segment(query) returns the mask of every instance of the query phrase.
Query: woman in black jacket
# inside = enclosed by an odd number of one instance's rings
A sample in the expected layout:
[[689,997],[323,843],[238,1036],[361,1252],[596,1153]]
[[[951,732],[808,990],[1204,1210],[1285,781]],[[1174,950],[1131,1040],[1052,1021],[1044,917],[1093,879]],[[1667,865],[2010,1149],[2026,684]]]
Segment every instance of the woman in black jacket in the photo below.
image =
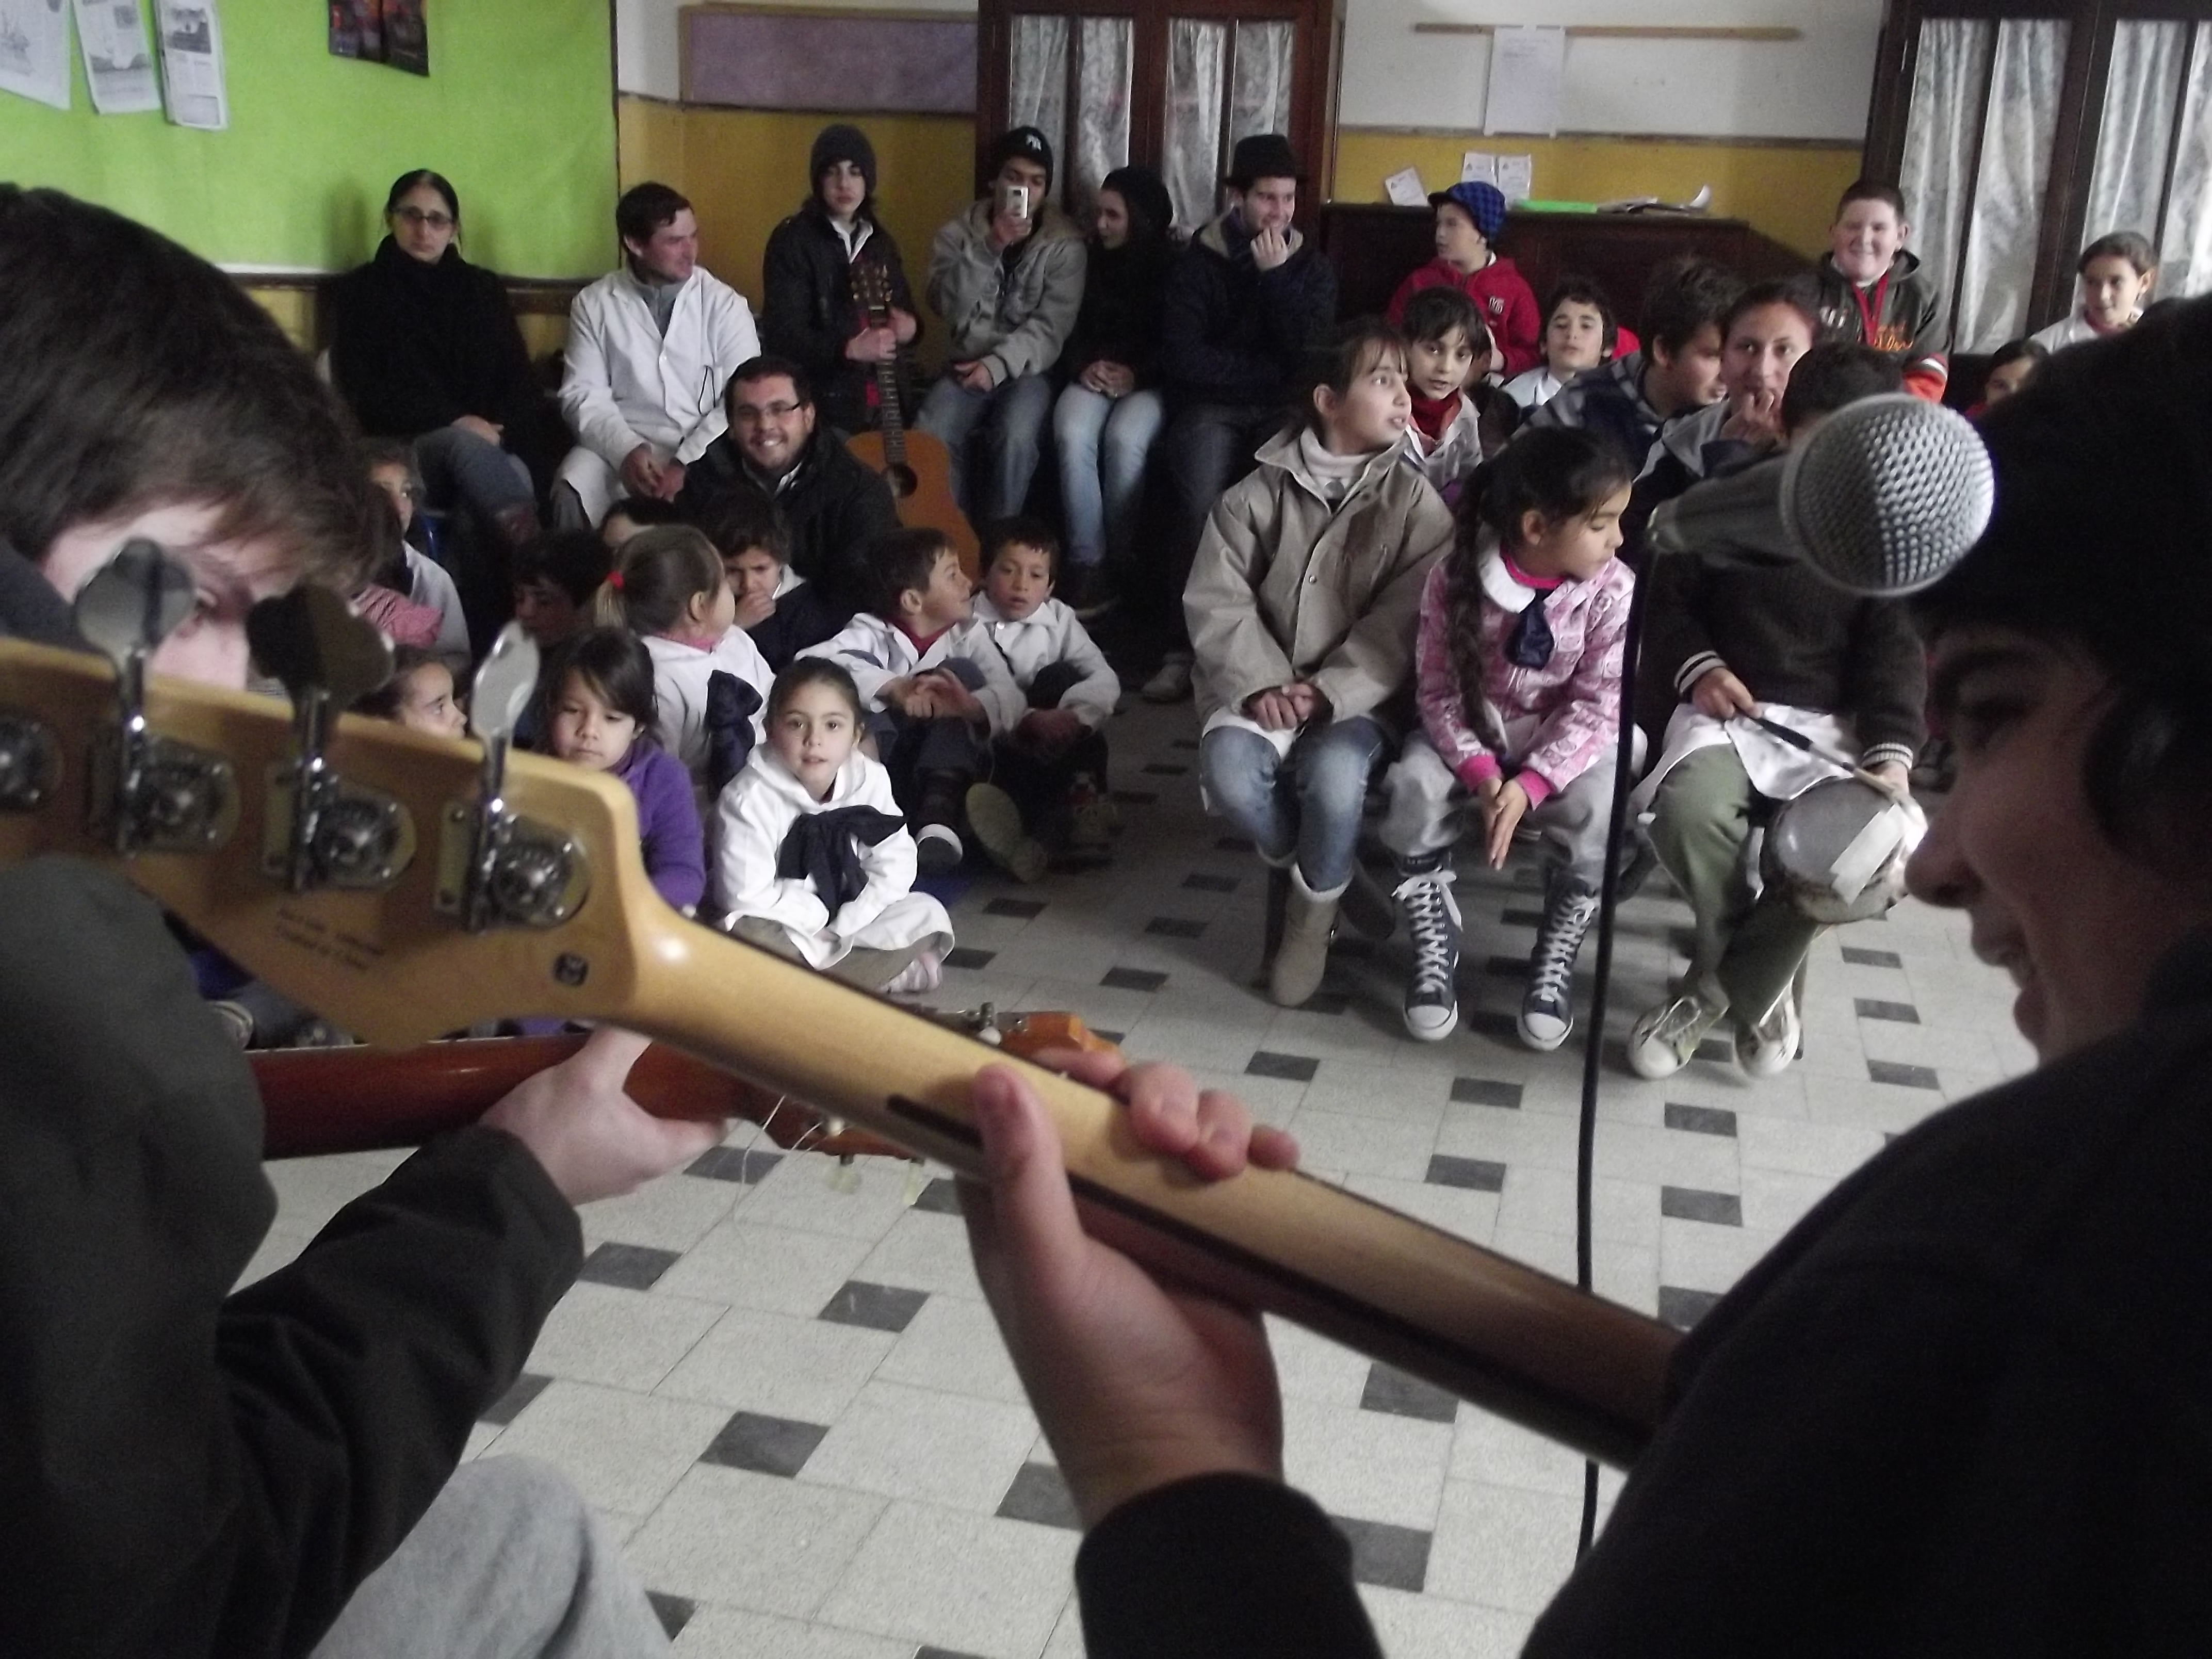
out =
[[[841,124],[824,128],[814,143],[811,161],[811,195],[770,234],[764,258],[765,301],[760,327],[764,351],[799,362],[812,380],[819,419],[848,434],[878,425],[876,371],[919,336],[919,321],[897,246],[873,212],[877,165],[871,143],[858,128]],[[883,267],[889,325],[872,328],[855,298],[855,267],[867,263]]]
[[1117,566],[1127,558],[1141,496],[1145,465],[1165,417],[1156,366],[1161,299],[1165,270],[1173,256],[1171,200],[1159,176],[1149,167],[1128,165],[1108,173],[1097,196],[1085,287],[1077,323],[1060,362],[1070,378],[1056,404],[1053,421],[1068,543],[1062,595],[1080,608],[1103,601],[1102,573],[1109,553]]
[[521,334],[499,276],[464,259],[458,246],[461,213],[453,185],[435,172],[418,170],[403,175],[392,187],[384,212],[390,232],[370,260],[337,283],[331,369],[338,388],[368,435],[411,441],[432,506],[465,508],[483,534],[509,550],[537,532],[536,498],[529,470],[514,448],[538,420],[540,401]]

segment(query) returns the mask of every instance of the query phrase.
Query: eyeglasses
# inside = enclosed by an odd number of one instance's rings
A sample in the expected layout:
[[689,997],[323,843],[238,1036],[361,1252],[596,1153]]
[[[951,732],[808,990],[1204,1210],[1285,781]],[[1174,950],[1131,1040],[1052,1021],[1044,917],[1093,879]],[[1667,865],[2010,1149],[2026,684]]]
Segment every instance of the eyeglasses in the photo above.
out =
[[763,420],[781,420],[805,406],[797,402],[779,402],[762,406],[739,404],[733,412],[738,421],[756,422]]
[[453,228],[457,222],[453,217],[441,212],[429,211],[410,206],[395,210],[395,216],[413,226],[443,231]]

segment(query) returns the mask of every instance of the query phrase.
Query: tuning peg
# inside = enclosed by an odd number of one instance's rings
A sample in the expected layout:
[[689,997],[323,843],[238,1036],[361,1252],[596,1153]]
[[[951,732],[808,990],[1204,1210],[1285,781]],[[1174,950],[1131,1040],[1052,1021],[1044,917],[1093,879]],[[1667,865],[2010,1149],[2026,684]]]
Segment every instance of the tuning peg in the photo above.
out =
[[135,538],[128,542],[80,588],[74,602],[74,617],[80,633],[122,671],[133,659],[142,660],[189,617],[194,606],[194,580],[189,567],[149,539]]
[[255,658],[264,671],[283,683],[296,707],[310,691],[320,692],[329,706],[342,710],[362,696],[384,684],[392,673],[392,649],[380,630],[358,615],[335,590],[316,584],[303,584],[282,595],[261,600],[247,614],[247,636]]
[[541,665],[539,648],[518,623],[510,623],[501,631],[475,676],[471,701],[470,730],[488,744],[511,739],[536,690]]
[[590,882],[582,851],[564,831],[523,819],[507,809],[504,797],[507,757],[514,732],[537,688],[541,658],[534,641],[514,623],[501,632],[476,675],[471,698],[471,727],[484,747],[477,802],[472,812],[457,807],[449,816],[450,827],[465,830],[469,848],[465,872],[441,880],[437,899],[441,908],[455,912],[472,933],[498,924],[550,927],[568,920],[581,902]]

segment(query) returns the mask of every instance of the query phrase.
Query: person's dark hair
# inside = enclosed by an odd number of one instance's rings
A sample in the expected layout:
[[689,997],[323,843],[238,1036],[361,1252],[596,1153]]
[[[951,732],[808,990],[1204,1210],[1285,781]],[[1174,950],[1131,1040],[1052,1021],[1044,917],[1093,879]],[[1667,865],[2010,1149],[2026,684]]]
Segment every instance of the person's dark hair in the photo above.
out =
[[733,371],[724,392],[725,410],[733,408],[738,386],[775,377],[789,378],[797,401],[803,405],[815,403],[814,389],[806,370],[793,359],[772,354],[760,354],[744,362]]
[[684,515],[673,502],[655,497],[631,495],[618,499],[611,505],[605,517],[623,516],[640,530],[685,522]]
[[1053,580],[1058,581],[1063,554],[1060,540],[1049,526],[1041,519],[1032,515],[1018,514],[993,520],[985,526],[981,535],[980,568],[986,573],[1000,551],[1011,545],[1026,546],[1045,552]]
[[702,527],[721,558],[727,559],[751,548],[769,551],[779,563],[789,563],[790,539],[787,520],[778,504],[757,489],[740,489],[718,506]]
[[419,646],[399,644],[392,648],[392,674],[382,685],[359,696],[351,706],[351,712],[388,720],[396,720],[405,679],[416,671],[426,665],[445,665],[444,659],[430,650]]
[[1399,331],[1407,344],[1444,340],[1455,329],[1463,331],[1473,352],[1478,356],[1494,350],[1493,337],[1473,300],[1456,288],[1440,284],[1419,289],[1408,299],[1399,324]]
[[2089,263],[2102,258],[2118,258],[2126,261],[2139,276],[2152,275],[2158,270],[2158,257],[2150,241],[2138,232],[2119,230],[2097,238],[2084,249],[2077,263],[2077,274],[2086,275]]
[[1903,366],[1891,356],[1858,343],[1832,341],[1815,344],[1792,365],[1780,408],[1783,428],[1795,435],[1809,419],[1832,413],[1851,403],[1870,397],[1901,392],[1903,384]]
[[2111,681],[2111,695],[2087,748],[2085,792],[2103,836],[2126,855],[2199,887],[2206,882],[2204,824],[2212,819],[2212,297],[2170,305],[2122,334],[2055,352],[2021,392],[1989,410],[1980,425],[1996,470],[1996,513],[1985,534],[1955,569],[1916,601],[1929,638],[1972,623],[2011,628],[2084,657]]
[[560,588],[576,606],[587,606],[611,572],[613,556],[599,535],[589,530],[556,530],[534,538],[515,554],[511,568],[512,580],[517,586],[543,580]]
[[217,539],[270,539],[310,575],[349,593],[380,564],[396,533],[389,506],[358,461],[350,418],[303,355],[233,280],[173,242],[118,215],[54,191],[0,186],[0,539],[39,563],[60,532],[79,523],[128,517],[163,502],[213,503]]
[[1663,347],[1671,357],[1685,349],[1708,324],[1718,331],[1745,287],[1741,278],[1723,266],[1686,253],[1664,261],[1652,271],[1643,297],[1640,324],[1645,338],[1653,345]]
[[1362,374],[1385,361],[1395,361],[1402,373],[1407,366],[1405,340],[1398,331],[1382,321],[1371,318],[1354,321],[1342,327],[1333,347],[1309,354],[1299,383],[1299,400],[1296,412],[1308,428],[1320,435],[1323,422],[1314,393],[1326,388],[1337,400],[1346,397]]
[[626,242],[647,243],[658,230],[670,223],[680,213],[692,207],[688,198],[667,185],[645,181],[625,191],[617,204],[616,220],[618,234]]
[[646,528],[625,542],[617,556],[614,569],[599,592],[594,610],[599,625],[623,627],[641,635],[663,634],[681,623],[693,600],[702,594],[712,595],[726,585],[726,577],[714,544],[696,527],[679,525]]
[[953,544],[942,531],[926,526],[911,526],[884,532],[869,542],[865,556],[874,592],[873,613],[889,621],[899,616],[899,599],[905,592],[926,590],[941,554],[953,550]]
[[839,694],[850,707],[857,727],[866,725],[866,714],[857,686],[850,673],[838,663],[826,658],[802,656],[795,659],[775,676],[766,706],[766,717],[770,722],[778,717],[796,691],[810,684],[825,685]]
[[1544,302],[1542,316],[1544,331],[1548,331],[1553,314],[1561,305],[1570,303],[1586,306],[1596,310],[1601,319],[1602,354],[1609,359],[1618,344],[1618,319],[1608,295],[1593,280],[1577,274],[1563,276],[1554,286]]
[[[424,486],[411,445],[389,437],[362,440],[356,447],[365,476],[371,476],[380,468],[395,466],[405,469],[407,492],[418,507],[425,495]],[[411,579],[408,571],[406,535],[416,533],[422,520],[416,514],[416,526],[404,534],[397,529],[397,512],[386,505],[394,523],[392,538],[370,580],[403,593],[410,592]]]
[[1771,307],[1784,307],[1796,311],[1806,325],[1811,339],[1818,343],[1823,332],[1816,295],[1807,283],[1798,279],[1764,281],[1745,287],[1727,310],[1722,320],[1721,332],[1723,347],[1737,323],[1752,311]]
[[1991,355],[1987,371],[1990,373],[2022,360],[2029,360],[2039,366],[2048,361],[2051,355],[2050,349],[2033,338],[2021,337],[2006,342]]
[[456,189],[444,176],[430,169],[416,169],[403,174],[394,181],[388,193],[383,213],[387,217],[398,210],[406,195],[419,187],[430,187],[441,196],[458,229],[461,216]]
[[1524,428],[1493,458],[1468,476],[1457,507],[1457,532],[1446,578],[1453,664],[1470,708],[1481,706],[1483,665],[1481,625],[1483,548],[1492,537],[1508,552],[1522,542],[1522,518],[1533,511],[1551,525],[1592,514],[1633,482],[1636,468],[1613,442],[1584,428],[1533,426]]
[[601,626],[586,629],[562,642],[552,654],[539,685],[543,701],[536,726],[550,744],[553,713],[570,675],[579,675],[607,707],[637,721],[642,735],[650,736],[658,714],[652,656],[641,638],[622,627]]
[[1849,185],[1838,198],[1835,212],[1838,221],[1851,204],[1861,201],[1881,202],[1889,205],[1901,223],[1905,222],[1907,216],[1905,200],[1900,191],[1893,184],[1863,176]]
[[372,472],[385,466],[399,466],[407,470],[410,489],[419,496],[422,489],[422,479],[412,447],[404,441],[387,437],[372,437],[361,440],[356,446],[356,453],[364,472]]

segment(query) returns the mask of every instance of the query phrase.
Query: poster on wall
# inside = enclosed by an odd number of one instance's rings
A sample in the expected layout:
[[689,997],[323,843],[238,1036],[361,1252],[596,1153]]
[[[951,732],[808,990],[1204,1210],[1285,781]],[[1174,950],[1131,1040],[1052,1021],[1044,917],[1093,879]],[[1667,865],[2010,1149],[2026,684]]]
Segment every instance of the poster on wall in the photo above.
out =
[[427,77],[429,67],[425,9],[427,0],[382,0],[381,11],[386,62],[392,67]]
[[218,131],[228,127],[228,106],[220,25],[213,0],[155,0],[168,119],[176,125]]
[[10,92],[66,111],[72,106],[69,64],[69,20],[64,0],[0,0],[0,91]]
[[138,0],[75,0],[75,19],[93,106],[100,114],[137,113],[159,110],[161,101],[149,40]]
[[385,56],[381,20],[381,0],[328,0],[328,50],[331,55],[380,63]]

